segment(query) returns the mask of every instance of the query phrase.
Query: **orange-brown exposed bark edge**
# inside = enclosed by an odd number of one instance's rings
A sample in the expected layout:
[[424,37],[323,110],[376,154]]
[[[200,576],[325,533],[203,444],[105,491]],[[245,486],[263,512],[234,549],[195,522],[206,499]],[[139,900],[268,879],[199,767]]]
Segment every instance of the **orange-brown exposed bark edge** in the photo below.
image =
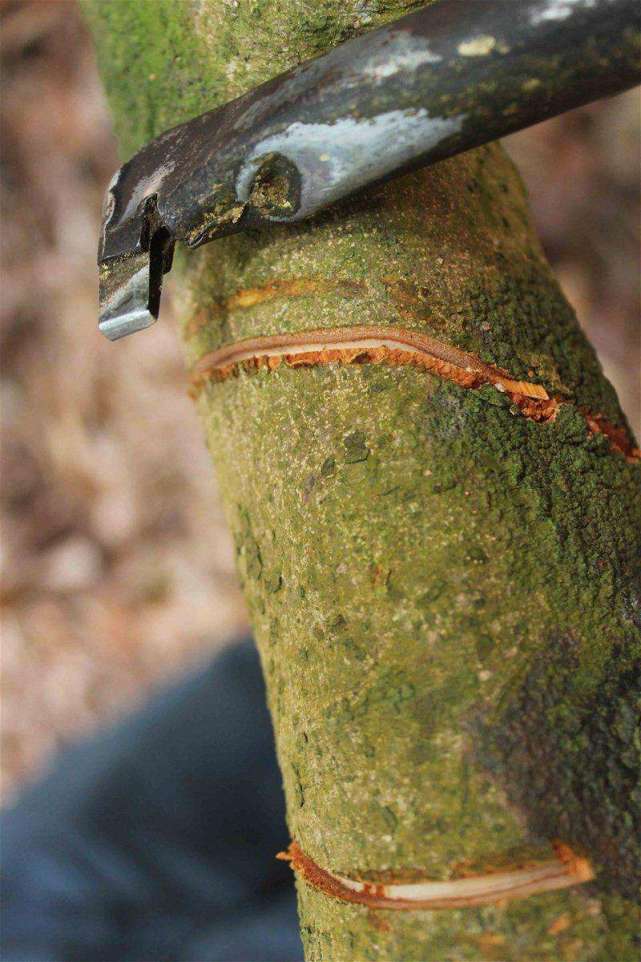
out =
[[[453,382],[466,389],[473,389],[490,384],[507,395],[524,417],[537,422],[553,421],[563,401],[550,396],[542,385],[517,380],[503,369],[484,363],[477,357],[427,335],[398,328],[363,326],[346,328],[334,328],[252,338],[227,345],[202,357],[193,368],[191,379],[192,392],[195,396],[208,380],[222,381],[242,370],[250,372],[262,369],[273,370],[283,364],[291,368],[335,363],[352,365],[370,363],[397,366],[407,365],[419,368]],[[613,451],[623,455],[630,463],[641,460],[641,451],[634,446],[625,428],[612,425],[602,415],[583,411],[588,432],[606,436]]]
[[[390,887],[389,883],[364,882],[359,892],[347,886],[345,881],[322,868],[303,852],[296,842],[292,841],[287,851],[278,853],[277,858],[289,861],[292,868],[308,883],[331,897],[377,909],[406,910],[427,910],[464,908],[525,898],[541,892],[565,888],[592,880],[595,875],[587,859],[580,857],[568,846],[560,842],[553,843],[555,857],[539,866],[536,881],[515,882],[506,878],[511,872],[497,872],[475,877],[480,883],[484,880],[496,882],[498,877],[506,875],[505,886],[497,888],[496,883],[484,893],[480,891],[474,895],[456,895],[457,879],[451,882],[452,894],[445,897],[414,899],[390,897],[386,892]],[[526,866],[514,866],[512,871],[525,870]]]

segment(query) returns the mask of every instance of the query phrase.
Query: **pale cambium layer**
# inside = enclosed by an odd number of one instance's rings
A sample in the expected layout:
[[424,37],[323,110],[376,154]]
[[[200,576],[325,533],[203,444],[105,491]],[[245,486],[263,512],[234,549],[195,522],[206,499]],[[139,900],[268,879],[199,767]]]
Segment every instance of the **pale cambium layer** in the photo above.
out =
[[[554,420],[563,401],[550,396],[543,385],[513,378],[505,370],[482,362],[478,357],[423,333],[387,326],[353,326],[255,337],[241,340],[204,355],[192,369],[192,388],[195,395],[209,379],[224,380],[242,368],[248,371],[264,368],[274,370],[282,364],[292,368],[334,363],[343,364],[362,364],[366,363],[415,366],[471,390],[488,384],[510,397],[522,415],[539,423]],[[629,462],[637,462],[640,456],[626,431],[612,425],[599,413],[583,411],[588,433],[606,435],[612,450],[624,455]]]
[[323,869],[305,854],[296,842],[292,842],[287,852],[280,853],[278,857],[291,863],[292,868],[308,883],[332,897],[381,909],[414,910],[461,908],[477,906],[523,898],[544,892],[563,889],[592,880],[595,874],[588,860],[575,854],[569,846],[559,843],[554,846],[554,858],[531,864],[517,865],[505,870],[442,881],[426,880],[407,882],[379,882],[349,878]]
[[210,377],[223,379],[240,366],[275,368],[282,360],[292,367],[334,362],[343,363],[368,363],[415,364],[465,387],[474,388],[487,383],[516,398],[529,399],[544,403],[539,416],[552,417],[556,406],[542,385],[512,379],[506,372],[485,363],[473,355],[438,340],[428,335],[392,327],[361,326],[344,328],[319,330],[251,338],[228,345],[201,358],[193,370],[192,383],[197,388]]

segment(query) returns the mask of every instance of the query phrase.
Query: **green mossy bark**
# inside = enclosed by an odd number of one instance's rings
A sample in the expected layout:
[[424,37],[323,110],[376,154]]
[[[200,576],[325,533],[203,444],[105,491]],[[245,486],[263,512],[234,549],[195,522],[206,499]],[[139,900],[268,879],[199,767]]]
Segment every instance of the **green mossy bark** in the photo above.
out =
[[[542,425],[526,420],[495,389],[466,390],[417,370],[374,366],[334,366],[245,374],[204,388],[199,403],[224,498],[267,682],[292,835],[321,866],[342,874],[450,877],[462,864],[480,869],[549,853],[549,839],[560,838],[589,855],[598,873],[595,884],[488,908],[432,912],[376,912],[338,902],[299,882],[301,925],[308,960],[572,960],[583,962],[637,959],[635,889],[639,874],[641,593],[641,471],[586,430],[583,409],[624,424],[618,403],[539,250],[518,175],[499,147],[493,145],[392,183],[306,224],[223,239],[185,259],[183,286],[187,358],[192,362],[214,347],[250,335],[356,324],[389,324],[427,332],[568,399],[555,422]],[[102,3],[86,3],[125,153],[162,129],[241,92],[288,66],[416,4],[286,0],[229,5],[220,0]],[[307,286],[275,288],[271,297],[243,308],[236,291],[303,279]]]

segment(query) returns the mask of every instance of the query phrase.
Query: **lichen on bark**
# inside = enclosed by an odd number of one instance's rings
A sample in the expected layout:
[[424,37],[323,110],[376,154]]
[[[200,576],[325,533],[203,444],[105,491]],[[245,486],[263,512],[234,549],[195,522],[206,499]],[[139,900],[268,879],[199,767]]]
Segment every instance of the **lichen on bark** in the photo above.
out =
[[[342,903],[299,881],[302,932],[308,960],[566,959],[579,961],[636,959],[635,880],[639,871],[639,716],[641,508],[639,465],[612,451],[606,437],[586,429],[586,411],[626,428],[615,396],[540,252],[518,175],[500,148],[492,145],[380,187],[301,226],[255,231],[220,241],[185,259],[182,304],[188,364],[226,343],[251,336],[371,324],[423,331],[537,384],[565,402],[549,424],[527,420],[492,386],[470,391],[420,370],[366,364],[264,369],[204,385],[198,402],[216,466],[267,682],[292,836],[318,864],[347,877],[446,878],[544,856],[557,838],[588,855],[598,876],[593,884],[486,907],[428,912],[377,911]],[[87,3],[110,96],[127,150],[163,128],[224,100],[412,4],[287,0],[229,5],[221,1],[107,3]]]

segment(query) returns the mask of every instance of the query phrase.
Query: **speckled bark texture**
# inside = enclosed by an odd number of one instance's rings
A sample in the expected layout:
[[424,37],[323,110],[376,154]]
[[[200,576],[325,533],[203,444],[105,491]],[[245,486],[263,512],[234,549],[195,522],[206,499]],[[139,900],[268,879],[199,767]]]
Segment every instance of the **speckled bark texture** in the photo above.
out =
[[[198,400],[237,547],[238,563],[263,663],[286,793],[291,834],[310,857],[330,872],[362,879],[447,879],[550,856],[550,841],[558,838],[589,858],[597,875],[595,883],[490,906],[436,911],[384,911],[340,902],[299,881],[301,927],[309,962],[489,960],[590,962],[637,959],[640,789],[639,779],[641,491],[640,466],[613,450],[604,434],[589,431],[586,413],[626,429],[618,403],[538,247],[517,173],[495,145],[393,182],[306,224],[223,239],[184,259],[185,346],[190,365],[211,350],[244,337],[358,325],[389,325],[429,334],[544,388],[562,403],[554,421],[535,423],[491,385],[469,390],[421,369],[375,364],[264,368],[203,385]],[[241,92],[292,64],[415,5],[346,1],[101,3],[87,6],[125,151],[168,126]]]

